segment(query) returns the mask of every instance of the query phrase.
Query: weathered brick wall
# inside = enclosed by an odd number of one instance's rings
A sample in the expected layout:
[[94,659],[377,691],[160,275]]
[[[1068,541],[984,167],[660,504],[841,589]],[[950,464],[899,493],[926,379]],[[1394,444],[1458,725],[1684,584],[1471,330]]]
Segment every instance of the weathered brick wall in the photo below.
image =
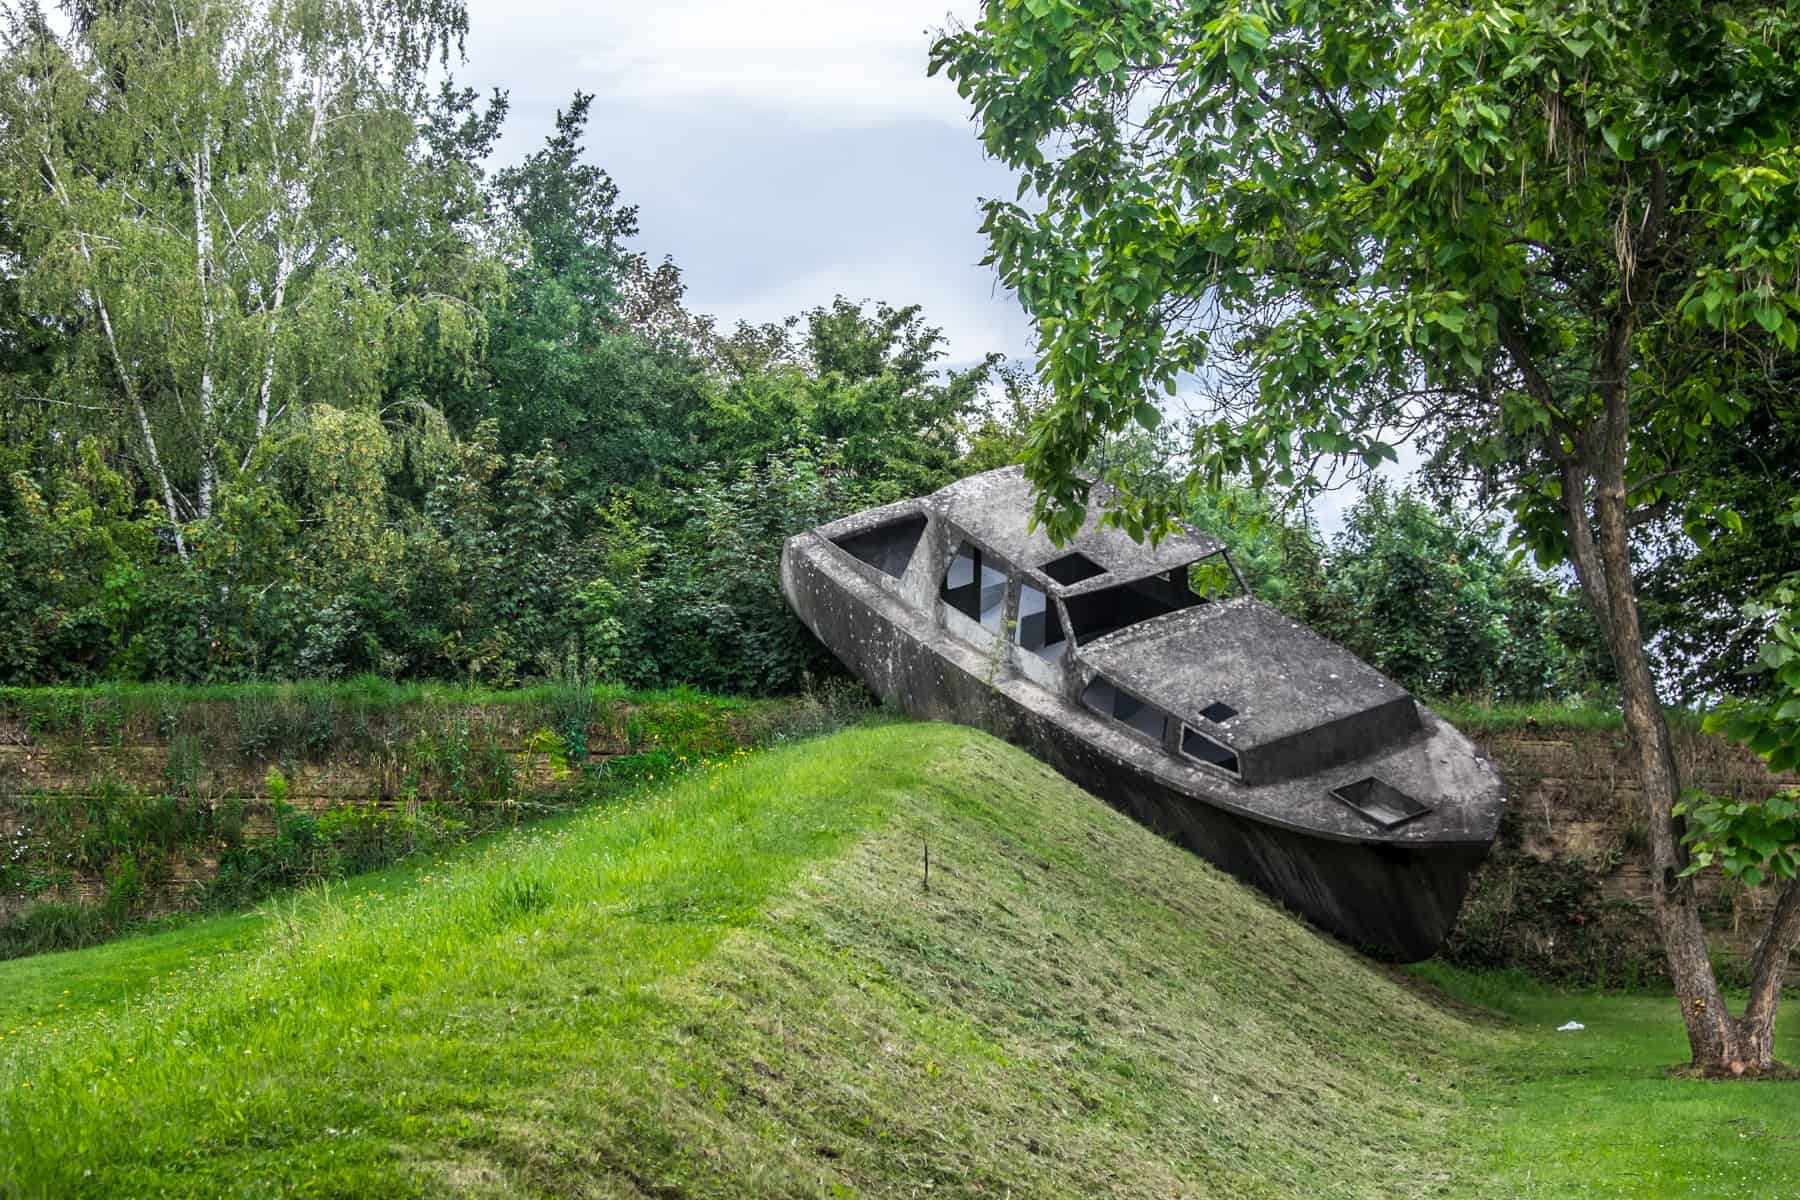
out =
[[[550,731],[556,715],[526,704],[344,712],[313,720],[291,706],[274,721],[250,704],[195,701],[169,713],[97,703],[48,730],[20,713],[0,710],[0,923],[45,901],[102,901],[124,858],[147,890],[133,911],[154,912],[193,904],[197,885],[214,879],[227,846],[256,844],[276,833],[270,770],[287,803],[302,812],[340,817],[366,807],[403,817],[411,807],[447,800],[486,825],[554,805],[584,780],[582,769],[626,755],[707,757],[817,723],[840,724],[846,718],[814,698],[745,702],[678,696],[642,703],[610,701],[595,705],[580,749]],[[169,844],[79,856],[75,851],[100,814],[122,814],[164,797],[177,798],[188,833]]]
[[[1558,978],[1620,983],[1660,969],[1650,917],[1650,878],[1641,797],[1623,732],[1526,726],[1477,735],[1508,780],[1510,800],[1496,851],[1476,879],[1448,955],[1474,964],[1514,966]],[[283,771],[290,805],[317,812],[352,804],[394,808],[429,801],[451,783],[420,740],[441,736],[454,719],[472,752],[505,754],[518,796],[551,797],[574,780],[530,744],[540,718],[503,707],[343,734],[329,754],[245,754],[228,711],[200,733],[170,736],[141,720],[97,733],[36,735],[21,721],[0,715],[0,853],[13,842],[45,793],[76,805],[120,788],[149,796],[178,790],[195,802],[241,809],[243,839],[253,841],[274,832],[266,781],[271,764]],[[1677,729],[1677,754],[1684,781],[1713,793],[1758,797],[1800,785],[1800,777],[1773,777],[1755,756],[1719,739]],[[1713,873],[1700,886],[1721,962],[1740,964],[1773,899],[1772,890],[1730,886]],[[156,874],[171,905],[217,870],[216,847],[195,844],[171,854]],[[589,763],[646,748],[621,708],[598,710],[586,736]],[[0,888],[0,922],[42,898],[101,900],[106,886],[101,872],[77,871],[49,895]],[[712,717],[705,737],[722,744],[757,740],[757,726],[776,718],[767,713]]]
[[[1651,912],[1651,873],[1642,799],[1626,736],[1619,730],[1574,730],[1527,726],[1477,736],[1508,780],[1510,804],[1494,854],[1477,878],[1448,952],[1476,961],[1513,965],[1555,977],[1617,982],[1639,970],[1660,970]],[[1759,759],[1739,746],[1687,729],[1675,730],[1677,761],[1685,784],[1716,794],[1761,798],[1800,785],[1800,776],[1773,776]],[[1700,878],[1700,892],[1717,959],[1728,971],[1742,968],[1755,935],[1774,900],[1774,888],[1748,889],[1726,882],[1715,871]]]

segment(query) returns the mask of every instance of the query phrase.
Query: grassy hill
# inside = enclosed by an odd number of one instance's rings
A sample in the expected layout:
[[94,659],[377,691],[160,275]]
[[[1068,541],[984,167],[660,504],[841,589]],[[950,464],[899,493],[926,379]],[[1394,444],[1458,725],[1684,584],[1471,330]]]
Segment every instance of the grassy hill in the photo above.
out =
[[1369,964],[1090,798],[1023,754],[966,729],[886,724],[737,759],[604,808],[553,821],[416,868],[232,918],[82,951],[0,964],[0,1195],[622,1196],[1093,1195],[1394,1197],[1538,1192],[1472,1187],[1518,1066],[1521,1035],[1420,994],[1408,977]]

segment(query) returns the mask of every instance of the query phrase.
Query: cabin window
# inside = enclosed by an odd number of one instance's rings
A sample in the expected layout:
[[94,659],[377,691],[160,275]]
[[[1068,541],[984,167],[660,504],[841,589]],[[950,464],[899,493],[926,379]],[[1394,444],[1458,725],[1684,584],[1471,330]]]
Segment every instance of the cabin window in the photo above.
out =
[[1093,711],[1112,718],[1130,727],[1161,745],[1164,739],[1169,718],[1160,710],[1115,687],[1103,678],[1096,677],[1083,692],[1082,702]]
[[945,575],[940,594],[944,603],[992,632],[998,632],[1002,623],[1008,578],[1004,565],[972,544],[964,541],[952,558]]
[[1188,726],[1184,726],[1181,746],[1183,754],[1196,761],[1219,768],[1234,775],[1240,774],[1239,758],[1230,747]]
[[1052,579],[1066,587],[1106,573],[1106,569],[1079,552],[1072,552],[1043,564],[1041,570]]
[[1191,564],[1187,568],[1186,589],[1200,601],[1205,602],[1228,599],[1241,593],[1238,577],[1225,553],[1222,549]]
[[1216,724],[1222,724],[1238,714],[1238,710],[1220,700],[1208,705],[1200,711],[1200,715],[1207,720]]
[[1016,640],[1021,647],[1049,661],[1057,661],[1067,649],[1067,643],[1056,606],[1043,590],[1027,581],[1021,584]]
[[1150,576],[1115,586],[1064,597],[1072,632],[1078,644],[1084,644],[1143,621],[1201,603],[1188,589],[1184,581],[1157,576]]
[[1431,811],[1431,807],[1376,778],[1370,777],[1332,790],[1330,794],[1356,811],[1366,819],[1381,828],[1391,830]]
[[924,514],[914,514],[883,523],[872,528],[831,539],[835,545],[853,557],[897,579],[903,577],[927,524]]

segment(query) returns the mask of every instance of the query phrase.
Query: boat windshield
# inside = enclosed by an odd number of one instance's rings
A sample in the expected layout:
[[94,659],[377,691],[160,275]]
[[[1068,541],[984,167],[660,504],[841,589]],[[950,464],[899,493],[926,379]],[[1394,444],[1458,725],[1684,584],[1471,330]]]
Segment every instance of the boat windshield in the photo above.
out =
[[1243,589],[1223,549],[1189,564],[1111,586],[1064,596],[1071,630],[1078,644],[1085,644],[1161,615],[1240,594]]

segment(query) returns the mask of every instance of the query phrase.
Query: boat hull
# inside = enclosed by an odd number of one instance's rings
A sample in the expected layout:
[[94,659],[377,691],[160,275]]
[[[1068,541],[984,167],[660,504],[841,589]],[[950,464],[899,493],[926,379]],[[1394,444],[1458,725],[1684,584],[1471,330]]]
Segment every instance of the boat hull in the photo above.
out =
[[792,608],[830,650],[873,691],[914,717],[972,725],[1024,749],[1099,798],[1267,894],[1322,929],[1365,952],[1394,961],[1418,961],[1434,954],[1454,924],[1473,872],[1487,854],[1487,842],[1403,844],[1333,840],[1274,824],[1217,805],[1093,744],[1076,729],[1059,702],[1028,687],[997,685],[998,665],[968,652],[949,654],[921,617],[868,601],[866,585],[839,578],[797,539],[783,555],[782,583]]

